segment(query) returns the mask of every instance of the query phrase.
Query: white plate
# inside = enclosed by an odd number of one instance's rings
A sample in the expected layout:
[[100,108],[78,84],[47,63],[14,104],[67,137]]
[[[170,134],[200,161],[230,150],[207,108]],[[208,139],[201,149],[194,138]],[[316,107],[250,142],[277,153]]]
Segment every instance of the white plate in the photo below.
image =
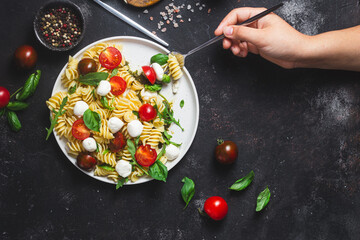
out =
[[[180,150],[181,152],[179,157],[173,161],[168,161],[166,164],[168,170],[172,169],[183,157],[190,147],[196,134],[199,118],[199,102],[195,86],[189,73],[185,67],[183,69],[184,76],[180,80],[180,86],[177,94],[173,95],[170,84],[161,90],[161,92],[169,101],[173,98],[174,102],[173,108],[175,119],[180,119],[181,126],[186,130],[182,131],[178,126],[172,124],[170,128],[170,132],[173,133],[172,141],[182,143]],[[120,44],[123,46],[122,54],[129,63],[131,69],[138,68],[144,65],[149,65],[151,57],[158,53],[168,53],[169,51],[165,48],[151,41],[142,38],[125,36],[118,36],[100,40],[89,45],[84,48],[72,57],[80,60],[85,50],[101,42],[112,42]],[[67,153],[66,148],[66,139],[60,139],[58,135],[54,132],[55,137],[61,149],[67,158],[80,170],[86,174],[98,180],[109,183],[114,183],[113,181],[103,177],[94,176],[94,172],[88,172],[81,169],[76,165],[76,159]],[[65,91],[68,90],[61,85],[61,77],[65,70],[66,64],[58,76],[53,89],[52,95],[60,91]],[[149,177],[142,177],[134,183],[128,182],[129,185],[143,183],[153,179]],[[182,99],[185,103],[182,109],[179,105]],[[171,177],[170,172],[168,177]]]

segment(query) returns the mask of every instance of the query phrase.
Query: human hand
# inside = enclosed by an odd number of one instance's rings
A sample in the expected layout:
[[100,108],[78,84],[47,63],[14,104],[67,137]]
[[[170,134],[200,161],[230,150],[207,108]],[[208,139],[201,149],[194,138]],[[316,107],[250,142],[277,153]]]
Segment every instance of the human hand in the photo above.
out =
[[234,55],[241,57],[246,57],[249,52],[260,55],[264,58],[284,68],[295,68],[304,57],[304,50],[309,41],[310,36],[305,35],[299,32],[292,27],[281,18],[275,14],[271,13],[255,22],[245,26],[239,26],[235,25],[244,21],[265,10],[264,8],[238,8],[233,10],[224,18],[215,31],[215,35],[225,34],[223,42],[224,49],[228,49],[230,48]]

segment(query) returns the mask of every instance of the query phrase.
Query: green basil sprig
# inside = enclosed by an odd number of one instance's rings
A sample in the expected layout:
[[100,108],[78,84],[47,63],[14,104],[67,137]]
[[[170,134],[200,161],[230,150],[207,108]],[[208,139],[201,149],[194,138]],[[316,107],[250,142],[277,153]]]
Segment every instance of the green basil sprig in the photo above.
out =
[[[107,97],[103,96],[102,96],[100,100],[104,108],[105,108],[112,111],[113,110],[116,108],[110,106],[108,102]],[[112,103],[114,102],[115,98],[113,98]]]
[[163,102],[163,103],[165,107],[162,113],[159,113],[159,111],[157,111],[160,119],[164,119],[164,121],[166,124],[170,124],[173,123],[177,125],[181,128],[182,131],[184,131],[184,129],[180,124],[179,120],[176,120],[173,116],[173,111],[170,106],[170,104],[166,98],[161,94],[159,93],[160,96],[164,99]]
[[10,126],[13,131],[18,132],[21,128],[21,124],[15,112],[9,110],[5,111],[7,112],[7,118]]
[[124,183],[128,181],[128,178],[124,178],[120,177],[118,180],[116,187],[116,191],[117,190],[124,185]]
[[264,190],[258,195],[257,200],[256,212],[258,212],[262,210],[264,208],[265,208],[268,203],[270,199],[270,195],[271,195],[270,191],[267,186],[265,190]]
[[157,92],[161,90],[162,89],[162,85],[158,84],[151,85],[147,84],[144,85],[146,86],[144,86],[146,90],[153,92]]
[[166,74],[164,74],[162,80],[162,82],[166,83],[170,83],[171,81],[170,76],[169,76]]
[[171,144],[177,147],[179,147],[183,144],[176,143],[169,140],[173,137],[165,130],[163,133],[163,138],[165,142],[166,146],[167,145]]
[[53,108],[53,111],[55,115],[52,119],[50,116],[50,120],[51,124],[49,128],[46,128],[47,132],[46,140],[48,140],[48,139],[50,135],[53,130],[53,129],[57,123],[58,118],[66,112],[66,110],[63,111],[63,109],[67,102],[68,98],[66,95],[62,101],[61,105],[60,106],[59,111],[56,112]]
[[237,191],[240,191],[244,189],[250,185],[254,177],[254,172],[252,171],[250,171],[246,176],[236,181],[229,189]]
[[39,70],[38,69],[35,73],[31,74],[29,78],[28,78],[20,92],[16,94],[16,99],[20,101],[26,100],[29,97],[33,95],[39,82],[41,75],[41,71]]
[[190,201],[193,197],[195,192],[195,185],[192,179],[188,178],[189,177],[184,177],[182,180],[182,181],[184,184],[181,190],[181,194],[183,199],[186,204],[184,208],[185,209],[188,205]]
[[108,78],[109,74],[105,72],[92,72],[85,75],[81,75],[78,80],[81,83],[87,85],[96,86],[101,82],[99,81],[105,80]]
[[9,102],[7,106],[5,107],[9,110],[14,111],[19,111],[24,109],[28,107],[29,105],[28,103],[17,101],[12,101],[14,102]]
[[97,132],[100,132],[101,123],[101,119],[100,115],[96,112],[94,112],[89,109],[88,109],[84,112],[83,117],[83,119],[86,126],[90,129]]
[[168,59],[168,55],[160,53],[158,54],[157,54],[151,57],[150,62],[153,63],[155,62],[161,65],[163,65],[167,63]]
[[107,171],[115,171],[115,168],[108,164],[102,164],[97,166]]

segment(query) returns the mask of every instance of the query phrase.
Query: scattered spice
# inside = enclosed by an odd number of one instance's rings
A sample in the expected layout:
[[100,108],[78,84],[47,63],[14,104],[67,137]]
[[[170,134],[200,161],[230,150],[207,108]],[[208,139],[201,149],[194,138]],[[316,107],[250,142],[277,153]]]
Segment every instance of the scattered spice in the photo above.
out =
[[70,46],[77,42],[79,38],[82,33],[82,25],[78,16],[74,12],[71,8],[67,7],[61,7],[56,8],[52,8],[45,10],[39,20],[39,28],[41,36],[44,40],[46,42],[54,47],[61,48],[69,47]]

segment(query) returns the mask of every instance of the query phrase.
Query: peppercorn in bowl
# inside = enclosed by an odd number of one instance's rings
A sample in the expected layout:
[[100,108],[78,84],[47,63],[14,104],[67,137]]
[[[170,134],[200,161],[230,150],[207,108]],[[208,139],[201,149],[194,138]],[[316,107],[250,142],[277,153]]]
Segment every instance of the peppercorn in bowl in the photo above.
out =
[[34,24],[34,31],[39,41],[48,49],[56,51],[66,51],[75,47],[83,38],[85,29],[85,19],[79,7],[73,3],[68,1],[52,1],[41,7],[35,17]]

